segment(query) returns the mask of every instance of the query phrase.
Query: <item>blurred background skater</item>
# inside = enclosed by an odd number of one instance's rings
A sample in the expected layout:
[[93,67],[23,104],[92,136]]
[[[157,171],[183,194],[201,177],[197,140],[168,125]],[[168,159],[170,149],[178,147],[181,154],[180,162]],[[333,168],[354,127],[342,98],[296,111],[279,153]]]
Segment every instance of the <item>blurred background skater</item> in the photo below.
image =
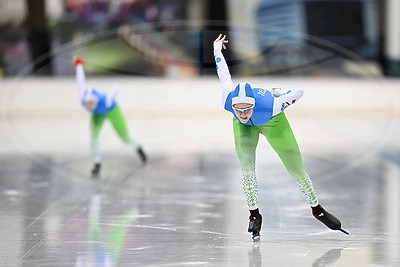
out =
[[105,120],[109,120],[112,126],[122,141],[124,143],[133,147],[136,151],[143,163],[147,163],[147,156],[138,141],[129,134],[126,121],[118,104],[116,103],[115,98],[119,90],[119,86],[115,84],[108,93],[103,93],[99,92],[94,88],[88,88],[86,84],[86,79],[83,64],[83,60],[77,56],[74,61],[76,72],[76,81],[79,87],[80,101],[84,108],[88,110],[91,114],[90,119],[91,144],[94,161],[92,171],[92,177],[99,177],[101,166],[101,155],[99,143],[99,136]]
[[292,90],[284,92],[279,88],[274,88],[270,91],[260,88],[253,88],[247,83],[240,83],[234,88],[228,67],[222,52],[222,48],[226,49],[227,39],[221,33],[213,43],[217,72],[222,88],[222,101],[223,107],[234,115],[233,124],[236,152],[240,162],[242,173],[242,185],[250,213],[248,232],[252,232],[254,242],[259,240],[262,221],[262,216],[259,212],[258,199],[258,184],[255,171],[255,153],[260,133],[265,136],[272,147],[279,156],[289,173],[297,184],[298,188],[311,208],[313,216],[333,230],[341,230],[341,222],[334,216],[323,209],[318,200],[311,180],[304,169],[300,152],[290,126],[283,110],[301,98],[303,94],[303,90]]

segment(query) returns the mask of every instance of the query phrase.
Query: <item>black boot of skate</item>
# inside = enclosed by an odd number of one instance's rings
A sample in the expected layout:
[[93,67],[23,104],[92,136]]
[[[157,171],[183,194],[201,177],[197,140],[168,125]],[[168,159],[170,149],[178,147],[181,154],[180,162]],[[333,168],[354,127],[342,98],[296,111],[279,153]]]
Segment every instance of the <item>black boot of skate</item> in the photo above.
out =
[[253,241],[255,242],[260,240],[260,233],[262,222],[262,216],[261,214],[257,214],[255,215],[250,215],[249,217],[249,221],[248,232],[251,232]]
[[341,224],[340,220],[333,215],[328,212],[321,207],[321,211],[318,213],[313,213],[313,215],[316,219],[320,221],[324,224],[329,228],[333,230],[341,230]]
[[142,147],[139,146],[137,149],[137,152],[140,158],[144,164],[147,162],[147,157],[145,153],[142,148]]
[[92,176],[92,178],[98,178],[100,173],[101,165],[101,163],[95,163],[93,167],[91,172]]

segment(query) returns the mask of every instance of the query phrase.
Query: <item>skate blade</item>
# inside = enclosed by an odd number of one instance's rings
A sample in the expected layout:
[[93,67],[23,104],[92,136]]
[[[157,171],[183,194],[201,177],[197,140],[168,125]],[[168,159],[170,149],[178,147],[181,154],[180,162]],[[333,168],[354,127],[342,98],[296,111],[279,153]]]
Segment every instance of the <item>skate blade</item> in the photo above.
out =
[[339,231],[343,232],[344,234],[349,235],[349,232],[343,229],[339,229]]
[[260,235],[254,235],[252,236],[253,242],[259,242],[260,240]]

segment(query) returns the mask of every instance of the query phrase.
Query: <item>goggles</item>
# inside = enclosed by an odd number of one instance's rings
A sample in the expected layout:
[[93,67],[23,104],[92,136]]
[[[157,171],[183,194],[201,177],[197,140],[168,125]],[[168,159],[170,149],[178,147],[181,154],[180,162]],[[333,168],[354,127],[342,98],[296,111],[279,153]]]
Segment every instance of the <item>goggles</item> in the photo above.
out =
[[242,113],[247,114],[251,113],[253,111],[254,107],[244,108],[243,109],[237,108],[232,107],[234,112],[238,115],[241,115]]

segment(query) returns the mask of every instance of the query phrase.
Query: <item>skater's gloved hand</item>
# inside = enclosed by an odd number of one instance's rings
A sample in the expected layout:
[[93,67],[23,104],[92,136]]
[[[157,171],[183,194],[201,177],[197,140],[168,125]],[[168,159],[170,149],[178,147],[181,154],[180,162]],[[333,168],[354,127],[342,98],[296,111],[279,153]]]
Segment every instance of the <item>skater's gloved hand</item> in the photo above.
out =
[[75,57],[74,61],[74,65],[77,66],[83,64],[83,59],[79,57]]
[[229,42],[230,41],[226,40],[225,41],[226,35],[224,35],[220,34],[216,40],[215,40],[213,44],[214,50],[214,51],[221,50],[222,50],[222,48],[226,49],[226,48],[225,44]]
[[284,93],[281,88],[278,88],[274,87],[273,89],[272,87],[271,94],[275,97],[279,97],[284,94]]

